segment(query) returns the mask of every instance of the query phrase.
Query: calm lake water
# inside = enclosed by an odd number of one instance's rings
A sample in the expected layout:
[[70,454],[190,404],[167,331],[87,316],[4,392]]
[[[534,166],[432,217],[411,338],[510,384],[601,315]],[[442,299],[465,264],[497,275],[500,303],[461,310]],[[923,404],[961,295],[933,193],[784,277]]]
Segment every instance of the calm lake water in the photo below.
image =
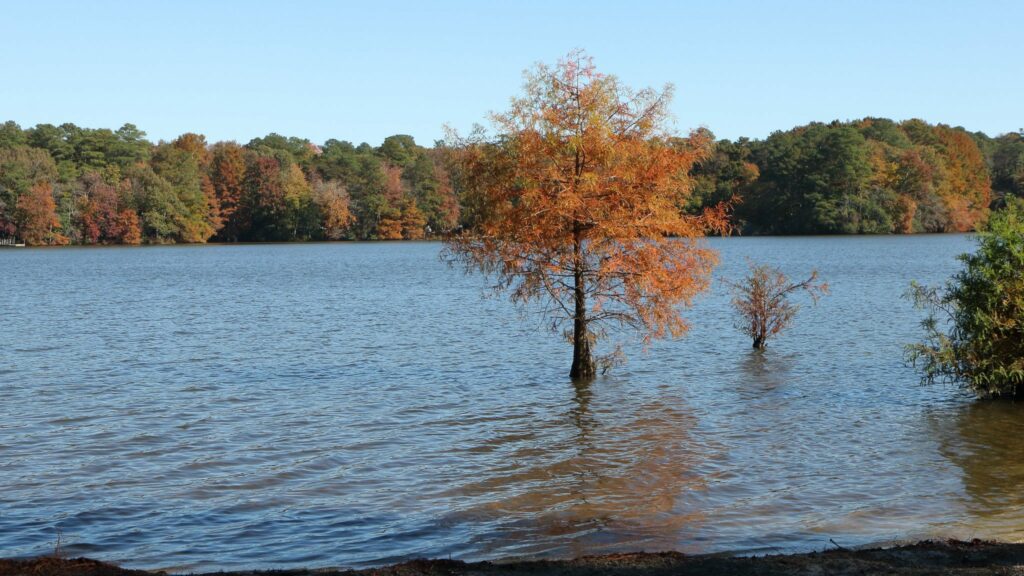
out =
[[817,267],[833,294],[799,313],[795,327],[760,354],[734,327],[726,289],[719,283],[686,314],[694,327],[685,339],[658,343],[645,352],[630,344],[628,364],[582,390],[567,379],[571,350],[535,317],[521,315],[501,299],[482,299],[483,278],[451,270],[438,260],[438,243],[405,243],[4,250],[0,259],[0,557],[47,553],[60,530],[66,552],[117,561],[131,567],[209,570],[298,566],[365,566],[420,556],[487,559],[516,555],[551,557],[629,550],[738,551],[752,553],[824,549],[830,537],[845,546],[940,535],[1024,540],[1024,405],[975,402],[949,386],[923,386],[902,360],[902,345],[920,338],[919,315],[900,295],[912,279],[937,283],[959,268],[954,256],[974,246],[968,236],[739,238],[712,241],[722,254],[718,276],[740,277],[747,258],[778,265],[795,277]]

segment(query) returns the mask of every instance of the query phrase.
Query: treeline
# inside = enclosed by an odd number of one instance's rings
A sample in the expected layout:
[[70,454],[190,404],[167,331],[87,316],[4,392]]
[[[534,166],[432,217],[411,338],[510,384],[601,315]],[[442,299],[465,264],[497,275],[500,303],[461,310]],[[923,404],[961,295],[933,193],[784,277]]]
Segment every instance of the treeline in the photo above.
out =
[[1024,196],[1024,132],[1010,133],[995,138],[944,125],[931,125],[918,119],[898,122],[881,118],[868,118],[851,122],[814,123],[771,135],[763,140],[719,141],[710,157],[694,169],[697,180],[693,209],[735,198],[734,217],[739,228],[747,234],[868,234],[971,231],[986,218],[990,210],[1004,206],[1006,196]]
[[437,151],[419,146],[407,135],[390,136],[378,148],[331,139],[320,147],[307,140],[271,134],[242,145],[232,142],[208,143],[202,135],[187,133],[170,142],[150,143],[136,126],[127,124],[116,131],[44,124],[23,130],[11,121],[0,126],[0,236],[15,236],[32,245],[237,242],[361,239],[420,239],[448,231],[458,224],[459,205]]
[[[325,240],[421,239],[439,236],[459,227],[475,208],[460,205],[458,190],[446,169],[443,147],[421,147],[409,135],[390,136],[379,147],[334,140],[318,145],[304,139],[271,134],[243,145],[233,142],[208,143],[203,135],[187,133],[170,142],[153,143],[129,123],[115,131],[43,124],[24,130],[12,121],[0,125],[0,237],[16,237],[34,245],[292,241]],[[875,117],[851,122],[813,123],[757,140],[717,141],[709,156],[695,167],[696,189],[688,209],[695,210],[733,199],[736,226],[745,234],[878,233],[955,232],[972,230],[1009,196],[1024,197],[1024,131],[995,137],[917,120],[898,122]]]

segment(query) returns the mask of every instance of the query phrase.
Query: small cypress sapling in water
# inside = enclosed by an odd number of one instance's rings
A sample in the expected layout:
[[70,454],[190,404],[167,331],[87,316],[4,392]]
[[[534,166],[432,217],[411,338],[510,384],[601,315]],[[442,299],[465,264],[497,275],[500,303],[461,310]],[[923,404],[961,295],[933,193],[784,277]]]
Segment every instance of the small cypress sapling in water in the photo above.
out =
[[737,327],[752,338],[753,349],[766,349],[768,339],[778,334],[790,325],[799,309],[799,305],[790,302],[789,298],[793,293],[803,291],[807,293],[815,304],[820,297],[829,293],[828,283],[818,282],[817,270],[813,270],[808,278],[801,282],[792,282],[780,269],[764,264],[759,265],[749,262],[750,274],[741,282],[724,281],[733,291],[733,304],[738,314]]

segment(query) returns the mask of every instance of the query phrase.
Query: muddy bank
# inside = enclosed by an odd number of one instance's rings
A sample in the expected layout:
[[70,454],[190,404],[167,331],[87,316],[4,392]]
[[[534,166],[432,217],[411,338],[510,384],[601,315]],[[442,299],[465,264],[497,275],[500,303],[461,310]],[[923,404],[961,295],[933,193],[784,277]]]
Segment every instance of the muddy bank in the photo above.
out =
[[[674,552],[619,554],[583,557],[573,560],[511,561],[467,563],[449,560],[417,560],[385,567],[355,571],[330,569],[215,573],[224,576],[276,575],[281,576],[328,576],[332,575],[365,576],[596,576],[623,575],[628,576],[743,575],[812,575],[833,574],[843,576],[874,574],[905,575],[1024,575],[1024,545],[977,541],[966,542],[950,540],[942,542],[923,542],[898,547],[854,550],[839,549],[816,553],[751,557],[689,556]],[[35,576],[138,576],[157,574],[149,571],[122,569],[116,566],[85,558],[67,559],[46,557],[27,560],[0,560],[0,576],[28,575]]]

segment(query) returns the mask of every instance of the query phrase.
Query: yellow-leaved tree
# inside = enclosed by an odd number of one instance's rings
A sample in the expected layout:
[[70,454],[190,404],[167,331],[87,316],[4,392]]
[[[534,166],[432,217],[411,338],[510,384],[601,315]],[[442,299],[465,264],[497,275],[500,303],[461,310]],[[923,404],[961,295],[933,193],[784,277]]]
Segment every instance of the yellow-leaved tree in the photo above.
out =
[[688,328],[680,309],[706,288],[718,256],[701,239],[709,230],[726,231],[727,221],[725,205],[695,216],[680,211],[692,187],[690,168],[706,154],[711,143],[697,131],[682,139],[671,131],[668,109],[673,88],[630,90],[615,77],[598,73],[585,53],[574,52],[553,67],[540,64],[526,73],[525,94],[514,99],[508,112],[492,114],[493,136],[480,128],[464,139],[452,133],[447,140],[454,177],[464,200],[466,227],[448,239],[444,255],[450,261],[489,274],[517,305],[540,301],[555,330],[563,329],[574,350],[570,378],[586,380],[597,374],[593,345],[613,327],[635,328],[645,339],[682,335]]

